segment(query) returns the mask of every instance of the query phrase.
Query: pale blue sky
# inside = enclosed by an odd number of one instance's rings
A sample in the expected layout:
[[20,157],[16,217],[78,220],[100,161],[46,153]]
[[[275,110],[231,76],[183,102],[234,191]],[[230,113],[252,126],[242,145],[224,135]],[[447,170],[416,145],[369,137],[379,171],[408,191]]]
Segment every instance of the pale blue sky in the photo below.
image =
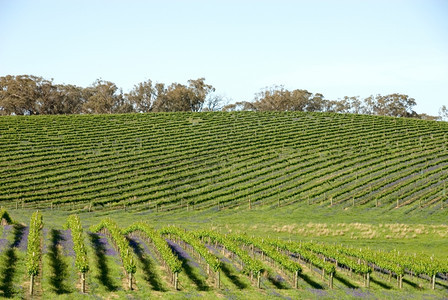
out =
[[87,1],[49,0],[0,0],[0,76],[8,75],[30,74],[54,79],[56,83],[68,83],[86,87],[99,78],[114,82],[126,92],[139,82],[149,79],[166,83],[177,82],[185,84],[187,80],[203,77],[216,88],[218,93],[236,101],[251,100],[261,88],[275,84],[282,84],[289,89],[302,89],[323,93],[327,99],[337,99],[347,95],[366,97],[372,94],[405,93],[417,100],[416,111],[437,115],[440,107],[448,104],[448,0],[401,1],[397,0],[309,1],[264,0],[140,1],[91,0]]

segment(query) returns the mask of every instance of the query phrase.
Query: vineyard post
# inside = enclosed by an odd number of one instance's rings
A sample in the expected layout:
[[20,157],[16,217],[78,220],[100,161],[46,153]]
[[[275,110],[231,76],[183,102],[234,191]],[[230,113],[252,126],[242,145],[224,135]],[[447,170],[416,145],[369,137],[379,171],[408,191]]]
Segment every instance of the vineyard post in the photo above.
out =
[[354,208],[355,204],[355,199],[356,198],[352,197],[352,205]]
[[444,199],[446,199],[446,184],[444,181],[443,197],[442,195],[441,202],[441,209],[444,209]]
[[367,273],[366,276],[366,288],[370,288],[370,273]]
[[85,293],[86,292],[85,283],[86,279],[85,281],[85,274],[83,271],[81,274],[81,283],[82,293]]
[[298,287],[298,275],[299,271],[297,269],[294,274],[294,283],[295,281],[294,286],[294,288],[297,289]]
[[175,290],[178,290],[178,272],[175,272],[174,275],[174,284]]
[[260,273],[262,272],[258,271],[257,274],[257,288],[261,289],[260,288],[261,286],[260,281],[261,283],[261,278]]
[[401,273],[398,277],[399,284],[399,288],[402,289],[402,280],[403,276]]
[[30,281],[30,287],[29,292],[31,297],[33,295],[34,287],[34,274],[31,274]]
[[330,289],[333,289],[333,280],[334,274],[335,273],[331,272],[329,278],[329,285]]
[[435,284],[436,276],[434,273],[432,276],[431,288],[434,290],[435,288]]
[[129,283],[129,290],[132,290],[133,289],[132,285],[133,275],[132,277],[132,272],[130,272],[128,273],[129,281],[128,279]]
[[220,279],[220,269],[218,269],[217,272],[217,287],[219,290],[221,286]]

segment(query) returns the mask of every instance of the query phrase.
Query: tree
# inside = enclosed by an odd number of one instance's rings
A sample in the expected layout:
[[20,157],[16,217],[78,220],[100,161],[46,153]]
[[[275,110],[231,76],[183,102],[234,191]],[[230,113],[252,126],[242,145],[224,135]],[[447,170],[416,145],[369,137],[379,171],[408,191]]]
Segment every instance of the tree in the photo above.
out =
[[147,81],[139,83],[139,84],[134,86],[134,87],[129,93],[125,95],[129,102],[135,112],[144,113],[150,112],[154,110],[154,105],[157,98],[157,89],[153,85],[151,80],[147,80]]
[[165,85],[160,83],[156,85],[155,89],[157,97],[154,104],[154,111],[172,112],[177,111],[201,111],[208,95],[216,90],[211,85],[207,85],[204,78],[200,78],[196,80],[189,80],[187,86],[177,83],[172,84],[166,88]]
[[189,104],[191,111],[201,111],[205,102],[207,97],[210,93],[215,91],[215,88],[211,85],[205,84],[205,78],[198,78],[200,79],[192,80],[188,80],[188,84],[189,84],[188,88],[192,91],[192,96],[189,100],[190,102]]
[[364,111],[368,114],[389,116],[400,117],[418,117],[418,114],[411,109],[416,105],[415,99],[403,94],[399,94],[395,93],[384,96],[379,95],[367,97],[364,101],[366,110]]
[[13,114],[17,115],[32,114],[37,114],[36,100],[39,96],[38,93],[37,82],[42,82],[42,78],[30,75],[22,75],[14,76],[8,75],[0,78],[0,108],[1,114],[7,114],[5,115]]
[[225,99],[222,95],[212,94],[214,95],[211,95],[206,99],[202,108],[201,111],[207,111],[209,112],[214,111],[218,111],[223,110],[223,109],[229,101],[230,100]]
[[447,120],[448,122],[448,109],[444,104],[439,110],[439,115],[442,120]]
[[17,115],[30,114],[65,114],[80,113],[82,104],[84,100],[82,96],[82,88],[71,85],[55,85],[52,80],[47,80],[40,77],[28,75],[20,75],[18,76],[10,76],[0,77],[0,114],[13,114]]
[[226,112],[233,111],[239,111],[256,110],[254,109],[253,108],[253,104],[252,102],[248,102],[244,101],[242,102],[237,102],[232,104],[228,104],[223,107],[222,106],[222,111],[228,111]]
[[82,109],[84,104],[87,100],[84,96],[83,89],[84,88],[72,85],[65,85],[61,84],[56,86],[59,98],[56,107],[56,113],[65,114],[78,114],[82,113]]
[[113,83],[109,81],[105,81],[101,79],[97,79],[92,85],[84,90],[84,96],[87,101],[83,104],[83,112],[93,114],[101,114],[124,113],[132,111],[132,106],[123,96],[122,91]]
[[258,111],[321,111],[323,104],[323,95],[318,93],[317,94],[313,94],[305,90],[298,89],[290,91],[281,86],[272,86],[256,94],[255,101],[250,104],[246,102],[244,106],[246,109]]

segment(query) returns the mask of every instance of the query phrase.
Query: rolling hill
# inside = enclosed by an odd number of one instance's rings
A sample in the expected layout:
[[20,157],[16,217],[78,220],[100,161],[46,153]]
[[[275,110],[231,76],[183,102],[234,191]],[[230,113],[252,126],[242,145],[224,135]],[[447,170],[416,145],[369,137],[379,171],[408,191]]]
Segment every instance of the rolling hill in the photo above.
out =
[[285,206],[300,202],[312,205],[349,207],[354,206],[397,208],[408,212],[422,209],[430,212],[448,205],[446,190],[448,171],[448,123],[412,119],[346,114],[289,112],[208,112],[204,113],[170,113],[103,115],[35,116],[5,116],[0,118],[0,205],[7,207],[81,209],[97,210],[130,207],[137,209],[171,210],[183,208],[196,210],[213,207],[220,209],[241,206],[278,205]]

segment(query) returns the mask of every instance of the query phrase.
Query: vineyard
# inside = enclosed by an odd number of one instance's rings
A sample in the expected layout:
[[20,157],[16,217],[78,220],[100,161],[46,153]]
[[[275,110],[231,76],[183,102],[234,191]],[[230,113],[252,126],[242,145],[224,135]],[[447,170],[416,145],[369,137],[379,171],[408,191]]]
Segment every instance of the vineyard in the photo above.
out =
[[438,211],[448,205],[446,186],[448,174],[448,123],[412,119],[346,114],[287,112],[214,112],[210,113],[163,113],[153,114],[2,117],[0,122],[0,205],[8,209],[19,208],[41,209],[46,208],[69,210],[148,209],[155,211],[221,209],[243,207],[251,209],[267,205],[283,206],[298,203],[345,208],[356,206],[381,207],[387,210],[400,209],[407,213],[420,210],[429,212]]
[[[37,211],[33,213],[28,225],[18,223],[3,209],[1,213],[4,226],[0,246],[2,263],[1,276],[1,295],[5,297],[33,297],[65,295],[72,299],[95,295],[151,297],[171,297],[202,296],[251,297],[310,297],[319,293],[323,296],[338,297],[356,288],[359,293],[382,290],[401,292],[438,292],[442,295],[448,293],[448,259],[393,251],[383,251],[316,242],[296,241],[256,237],[243,234],[222,233],[209,230],[189,230],[176,226],[162,226],[158,228],[147,222],[137,221],[126,228],[121,228],[108,216],[84,231],[82,219],[77,215],[70,215],[64,228],[47,228],[41,213]],[[13,260],[13,264],[5,265],[5,259]]]
[[448,297],[448,193],[448,123],[401,118],[346,114],[290,112],[212,112],[208,113],[165,113],[113,115],[3,116],[0,120],[0,297],[11,298],[111,299],[188,298],[270,299],[274,298],[391,299],[402,298],[435,299]]

